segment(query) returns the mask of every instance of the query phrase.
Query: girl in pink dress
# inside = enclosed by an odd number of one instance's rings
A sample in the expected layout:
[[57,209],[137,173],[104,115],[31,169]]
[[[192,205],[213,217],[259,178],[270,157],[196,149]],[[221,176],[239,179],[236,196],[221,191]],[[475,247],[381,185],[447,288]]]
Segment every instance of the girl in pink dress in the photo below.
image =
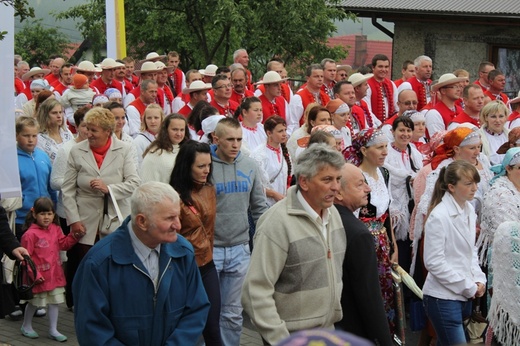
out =
[[57,331],[58,304],[64,302],[64,295],[66,283],[59,252],[69,250],[84,235],[84,231],[71,232],[66,237],[60,228],[58,218],[52,200],[46,197],[40,197],[34,202],[34,206],[27,215],[24,226],[27,230],[22,237],[21,243],[28,251],[36,266],[37,276],[33,289],[34,297],[27,302],[23,324],[21,328],[22,335],[29,338],[34,339],[40,337],[32,327],[32,319],[37,307],[48,305],[49,327],[49,337],[54,340],[62,342],[68,338]]

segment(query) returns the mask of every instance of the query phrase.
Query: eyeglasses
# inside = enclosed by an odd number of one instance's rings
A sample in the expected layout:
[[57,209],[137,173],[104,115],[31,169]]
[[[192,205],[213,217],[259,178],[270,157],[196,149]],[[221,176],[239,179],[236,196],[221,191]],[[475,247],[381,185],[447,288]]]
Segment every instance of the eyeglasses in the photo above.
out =
[[216,89],[221,89],[225,88],[226,89],[230,89],[232,88],[232,84],[224,84],[226,85],[222,85],[215,88]]
[[417,105],[418,103],[418,101],[406,101],[401,103],[405,104],[403,105],[409,106],[413,104],[413,105]]

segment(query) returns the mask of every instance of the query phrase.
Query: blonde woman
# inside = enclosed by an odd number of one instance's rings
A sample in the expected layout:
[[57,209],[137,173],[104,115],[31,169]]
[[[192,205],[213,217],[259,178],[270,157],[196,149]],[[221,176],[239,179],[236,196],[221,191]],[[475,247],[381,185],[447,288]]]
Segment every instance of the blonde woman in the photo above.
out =
[[147,106],[143,115],[143,121],[141,122],[141,126],[140,131],[133,140],[134,145],[137,151],[138,161],[139,167],[141,166],[143,159],[143,154],[150,145],[156,138],[161,126],[161,124],[165,116],[163,110],[161,106],[157,104],[151,104]]
[[63,108],[59,101],[55,99],[46,99],[40,106],[36,114],[36,117],[40,126],[40,131],[38,135],[38,141],[37,146],[48,154],[52,164],[59,149],[64,143],[73,139],[74,138],[71,132],[67,129],[65,125]]

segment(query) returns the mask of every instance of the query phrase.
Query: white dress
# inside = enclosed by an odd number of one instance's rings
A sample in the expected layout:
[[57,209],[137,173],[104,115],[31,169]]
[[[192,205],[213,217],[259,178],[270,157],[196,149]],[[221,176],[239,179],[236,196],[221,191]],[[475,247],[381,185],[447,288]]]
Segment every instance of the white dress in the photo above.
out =
[[69,141],[74,139],[73,134],[66,128],[60,128],[59,132],[62,142],[58,143],[47,134],[49,133],[39,133],[38,136],[37,147],[41,149],[46,152],[50,159],[52,164],[53,163],[59,149],[63,144]]
[[[392,201],[390,205],[390,214],[396,237],[397,240],[406,240],[410,225],[410,213],[408,209],[409,196],[408,196],[406,179],[410,175],[412,180],[416,177],[417,173],[422,167],[422,156],[413,144],[409,146],[410,150],[403,153],[389,143],[388,146],[388,154],[385,160],[384,166],[390,173],[390,178],[389,182],[391,189]],[[415,171],[411,167],[410,159],[414,162]],[[413,191],[410,185],[411,193],[413,199]]]
[[505,154],[497,154],[496,152],[500,146],[504,143],[508,141],[508,135],[509,131],[505,126],[503,132],[499,135],[490,133],[484,128],[480,129],[482,144],[482,151],[489,159],[491,165],[497,165],[502,163]]
[[251,128],[246,127],[241,123],[243,134],[243,142],[245,142],[252,153],[257,147],[264,146],[267,141],[267,136],[264,129],[263,125],[260,123],[258,123],[256,129],[252,130]]
[[[283,155],[281,148],[279,154],[275,151],[269,148],[265,144],[262,146],[258,146],[255,150],[251,152],[251,158],[253,158],[258,165],[260,172],[261,182],[264,189],[271,189],[285,196],[287,194],[288,168],[287,162]],[[267,203],[269,207],[275,204],[277,202],[272,198],[267,197]]]

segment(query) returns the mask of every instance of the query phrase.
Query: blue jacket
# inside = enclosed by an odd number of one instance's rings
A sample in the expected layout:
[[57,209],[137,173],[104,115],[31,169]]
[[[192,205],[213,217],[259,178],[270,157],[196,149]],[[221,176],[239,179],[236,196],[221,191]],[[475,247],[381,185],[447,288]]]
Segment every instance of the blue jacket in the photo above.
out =
[[26,215],[33,206],[36,199],[40,197],[50,197],[56,204],[57,200],[55,191],[50,188],[50,178],[52,165],[48,155],[37,147],[32,154],[17,148],[18,163],[22,194],[22,198],[23,204],[21,208],[16,211],[16,224],[24,224]]
[[73,283],[74,310],[76,334],[80,345],[140,345],[144,346],[165,345],[194,345],[205,325],[210,305],[196,264],[192,247],[186,239],[179,235],[177,242],[161,244],[158,291],[155,293],[153,282],[143,265],[135,253],[132,245],[128,227],[130,216],[116,231],[93,246],[80,264]]

